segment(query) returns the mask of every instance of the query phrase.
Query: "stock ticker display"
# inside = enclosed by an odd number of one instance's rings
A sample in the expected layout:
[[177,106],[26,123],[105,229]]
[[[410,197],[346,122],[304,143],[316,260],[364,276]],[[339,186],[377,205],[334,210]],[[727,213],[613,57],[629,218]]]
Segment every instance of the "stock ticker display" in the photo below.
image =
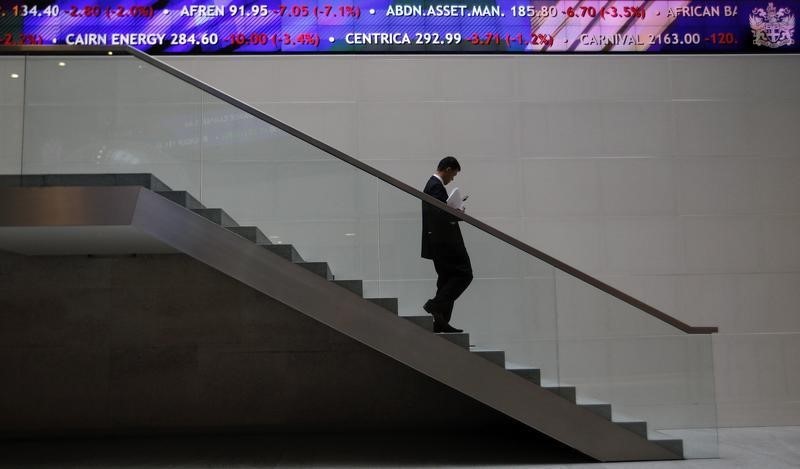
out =
[[84,0],[11,2],[0,0],[0,46],[55,44],[65,45],[129,45],[152,54],[368,53],[630,53],[798,53],[794,20],[800,8],[800,0],[786,1],[743,0],[719,1],[682,1],[664,0],[644,1],[432,0],[157,0]]

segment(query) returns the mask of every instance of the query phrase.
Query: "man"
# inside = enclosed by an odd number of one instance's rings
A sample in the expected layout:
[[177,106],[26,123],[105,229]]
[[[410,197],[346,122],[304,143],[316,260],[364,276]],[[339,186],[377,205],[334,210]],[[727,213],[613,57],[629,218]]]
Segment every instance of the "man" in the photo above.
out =
[[[423,309],[434,317],[434,332],[455,333],[463,331],[449,325],[455,300],[465,291],[473,278],[471,265],[458,224],[459,219],[432,205],[423,201],[422,206],[422,250],[421,257],[432,260],[438,276],[436,296],[425,303]],[[424,193],[446,203],[448,196],[445,186],[451,182],[461,169],[457,159],[449,155],[439,162],[437,169],[425,186]]]

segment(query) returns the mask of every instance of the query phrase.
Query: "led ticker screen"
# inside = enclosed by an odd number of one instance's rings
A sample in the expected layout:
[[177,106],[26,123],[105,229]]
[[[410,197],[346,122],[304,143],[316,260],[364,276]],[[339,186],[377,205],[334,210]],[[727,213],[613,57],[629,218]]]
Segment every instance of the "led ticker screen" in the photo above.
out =
[[58,44],[81,45],[129,45],[154,54],[361,53],[389,52],[518,53],[797,53],[795,16],[800,10],[800,0],[784,1],[747,0],[708,1],[650,0],[581,0],[558,1],[542,0],[177,0],[114,0],[14,1],[0,0],[0,45]]

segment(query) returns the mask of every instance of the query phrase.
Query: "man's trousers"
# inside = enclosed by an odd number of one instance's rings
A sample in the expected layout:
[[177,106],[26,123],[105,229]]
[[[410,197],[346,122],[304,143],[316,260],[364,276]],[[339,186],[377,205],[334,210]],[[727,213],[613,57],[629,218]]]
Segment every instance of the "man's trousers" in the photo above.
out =
[[465,249],[461,249],[454,253],[450,253],[444,256],[435,256],[433,259],[435,269],[438,275],[436,296],[431,301],[431,305],[434,310],[441,314],[445,323],[449,323],[455,302],[471,283],[473,276],[470,259]]

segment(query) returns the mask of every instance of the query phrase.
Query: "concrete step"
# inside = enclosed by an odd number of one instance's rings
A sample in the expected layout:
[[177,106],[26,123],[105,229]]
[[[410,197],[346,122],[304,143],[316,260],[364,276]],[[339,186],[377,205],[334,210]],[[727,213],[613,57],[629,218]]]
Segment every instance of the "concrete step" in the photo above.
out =
[[464,348],[468,350],[470,346],[469,341],[469,333],[436,333],[436,335],[440,337]]
[[542,388],[554,393],[567,400],[573,403],[576,403],[576,388],[573,386],[542,386]]
[[131,173],[127,174],[59,174],[37,175],[0,175],[0,187],[44,187],[67,186],[141,186],[156,192],[171,191],[170,187],[153,175],[148,173]]
[[258,228],[254,226],[228,226],[227,229],[259,245],[271,245],[271,243],[266,235]]
[[333,280],[335,278],[329,268],[328,263],[324,262],[296,262],[297,265],[301,266],[314,273],[329,280]]
[[538,385],[542,384],[541,383],[541,370],[532,368],[519,368],[515,369],[507,370],[521,377]]
[[216,208],[206,208],[202,209],[193,209],[192,211],[202,216],[215,223],[224,227],[234,227],[239,226],[237,222],[230,217],[224,210]]
[[645,438],[648,436],[647,431],[647,423],[642,421],[623,421],[621,422],[614,422],[614,423],[635,433]]
[[505,352],[501,350],[488,350],[472,349],[471,353],[475,354],[496,364],[499,366],[504,367],[505,365]]
[[294,263],[300,263],[304,262],[304,260],[295,249],[292,244],[265,244],[261,246],[267,250],[288,260]]
[[558,395],[563,398],[573,403],[576,403],[576,388],[573,386],[560,386],[552,382],[542,382],[540,369],[526,368],[512,368],[507,370],[534,383],[541,386],[544,389]]
[[414,323],[423,328],[430,331],[433,331],[433,320],[432,316],[426,315],[424,316],[400,316],[402,318]]
[[608,420],[612,420],[612,409],[610,404],[590,404],[578,403],[578,406],[583,408],[603,417]]
[[386,309],[395,314],[398,314],[398,298],[367,298],[367,300],[385,309]]
[[190,210],[199,209],[204,209],[205,207],[203,204],[186,191],[159,191],[158,194]]
[[342,287],[347,289],[360,296],[363,296],[363,280],[334,280],[334,283]]
[[679,439],[650,439],[650,441],[661,446],[666,449],[677,455],[678,457],[683,458],[683,441]]

